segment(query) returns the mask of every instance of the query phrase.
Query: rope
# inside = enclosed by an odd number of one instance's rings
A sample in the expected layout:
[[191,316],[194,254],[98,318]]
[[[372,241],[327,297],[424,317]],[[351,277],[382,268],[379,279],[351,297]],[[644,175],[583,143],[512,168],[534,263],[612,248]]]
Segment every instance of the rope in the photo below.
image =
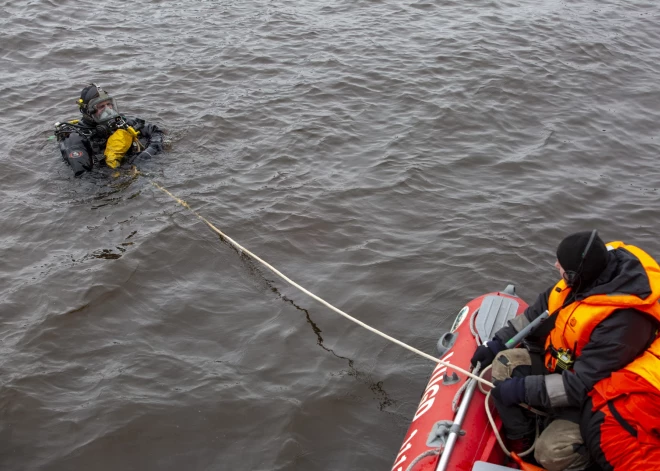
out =
[[479,335],[476,331],[476,328],[474,324],[476,320],[476,314],[480,311],[478,310],[474,310],[470,318],[469,324],[471,333],[473,335],[478,346],[482,344],[481,343]]
[[[458,410],[460,398],[469,385],[475,380],[469,379],[463,383],[463,384],[456,393],[452,402],[452,410],[455,414]],[[480,367],[481,367],[480,362],[477,362],[473,370],[474,375],[478,375]],[[482,386],[479,382],[478,384],[479,388],[483,391]]]
[[[489,420],[499,445],[503,451],[507,456],[511,456],[511,452],[506,448],[502,439],[496,426],[490,410],[488,402],[491,395],[490,391],[486,394],[485,403],[485,409]],[[535,437],[531,447],[523,452],[516,454],[520,457],[528,456],[535,448],[536,442],[539,436],[539,432],[538,419],[536,423]]]
[[412,471],[415,465],[424,458],[428,456],[437,455],[439,455],[443,449],[444,448],[439,448],[435,449],[427,450],[414,459],[407,468],[406,471]]
[[[256,255],[246,249],[221,231],[205,218],[190,207],[188,203],[172,194],[172,193],[149,178],[149,182],[155,187],[170,197],[182,206],[190,211],[198,218],[225,240],[235,247],[241,253],[249,256],[263,265],[275,274],[310,297],[353,322],[370,331],[380,336],[429,360],[460,372],[473,379],[491,387],[495,387],[492,383],[457,366],[434,357],[400,341],[378,330],[340,310],[295,282]],[[134,170],[138,175],[140,171]]]
[[[268,263],[239,244],[190,207],[188,203],[174,195],[156,182],[149,180],[152,185],[173,199],[182,206],[191,212],[225,240],[238,249],[241,254],[246,254],[263,265],[282,279],[325,306],[366,329],[388,340],[425,358],[462,373],[478,383],[480,391],[485,394],[485,409],[490,423],[500,446],[507,456],[512,456],[504,444],[491,414],[489,405],[490,391],[484,391],[483,384],[495,388],[493,384],[482,377],[492,366],[485,368],[480,375],[471,373],[457,366],[427,354],[388,335],[351,316],[312,293],[292,280]],[[440,454],[442,448],[428,450],[419,455],[409,466],[407,470],[411,470],[414,465],[427,456]],[[457,392],[452,403],[452,409],[456,412],[456,403],[470,381],[466,381]],[[534,450],[539,433],[538,420],[536,426],[536,435],[533,445],[527,450],[517,455],[521,457],[528,455]],[[549,415],[524,404],[519,405],[539,415]],[[470,321],[470,329],[478,344],[478,336],[473,327],[474,312]],[[475,373],[479,372],[480,364],[476,363]]]
[[[485,391],[482,386],[482,384],[478,384],[479,390],[486,395],[485,400],[485,409],[492,429],[501,448],[507,456],[511,456],[510,452],[505,446],[491,413],[489,406],[489,399],[491,396],[491,390]],[[529,454],[534,450],[539,434],[539,429],[538,420],[536,420],[536,432],[534,441],[529,449],[521,453],[516,453],[521,457],[527,456]],[[549,414],[534,408],[524,403],[517,404],[518,405],[538,415],[547,417]],[[481,372],[480,376],[484,375],[493,367],[490,365]],[[477,363],[477,367],[479,367],[480,363]]]

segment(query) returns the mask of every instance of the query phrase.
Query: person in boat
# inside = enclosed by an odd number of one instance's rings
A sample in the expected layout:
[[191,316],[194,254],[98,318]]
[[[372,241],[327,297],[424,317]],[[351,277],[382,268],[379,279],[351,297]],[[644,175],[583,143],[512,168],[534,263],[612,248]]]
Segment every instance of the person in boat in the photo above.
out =
[[[483,368],[492,363],[492,377],[496,386],[491,393],[501,418],[510,449],[518,452],[531,448],[537,434],[537,424],[542,431],[536,440],[534,459],[549,471],[586,469],[594,461],[604,470],[660,469],[660,338],[657,333],[660,322],[660,268],[657,262],[641,249],[621,242],[604,243],[595,230],[568,235],[558,246],[556,264],[562,279],[541,294],[532,305],[497,332],[492,340],[478,347],[471,361]],[[523,343],[520,348],[506,349],[504,343],[547,310],[550,315]],[[545,418],[520,407],[519,402],[549,414]]]
[[126,117],[120,114],[115,99],[99,86],[93,83],[83,88],[78,104],[82,119],[55,124],[55,133],[63,159],[71,166],[75,176],[79,176],[93,168],[95,164],[116,168],[124,162],[132,163],[141,159],[149,159],[163,150],[163,133],[156,125],[147,123],[143,119]]

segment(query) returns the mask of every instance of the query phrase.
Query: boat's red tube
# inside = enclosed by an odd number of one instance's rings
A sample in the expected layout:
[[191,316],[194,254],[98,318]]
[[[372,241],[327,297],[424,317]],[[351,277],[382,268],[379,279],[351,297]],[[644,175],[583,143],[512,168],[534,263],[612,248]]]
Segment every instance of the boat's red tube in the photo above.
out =
[[[457,392],[467,379],[464,374],[456,373],[450,368],[438,364],[432,373],[393,466],[391,471],[435,471],[442,448],[442,439],[431,436],[434,426],[444,420],[447,427],[440,426],[441,431],[448,428],[455,419],[455,413],[452,409],[452,403]],[[476,390],[461,426],[465,434],[459,437],[453,448],[447,469],[465,471],[471,471],[474,461],[485,461],[499,464],[503,462],[504,456],[497,442],[485,412],[484,395]],[[497,292],[483,295],[469,302],[459,313],[450,334],[443,335],[443,343],[450,347],[441,357],[443,361],[451,363],[468,370],[470,369],[470,359],[478,345],[469,325],[473,316],[488,315],[494,313],[493,301],[500,301],[496,297],[507,297],[515,302],[507,301],[509,309],[514,309],[516,314],[522,313],[527,306],[519,297]],[[499,419],[495,419],[499,427]]]

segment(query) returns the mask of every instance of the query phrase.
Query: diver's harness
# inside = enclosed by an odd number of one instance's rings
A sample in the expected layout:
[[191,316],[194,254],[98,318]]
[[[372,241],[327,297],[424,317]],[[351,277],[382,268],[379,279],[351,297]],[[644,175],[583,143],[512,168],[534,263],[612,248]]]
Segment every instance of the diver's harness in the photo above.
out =
[[55,130],[54,132],[58,139],[61,140],[66,137],[72,132],[76,132],[84,137],[89,138],[96,135],[100,138],[106,139],[116,131],[119,129],[126,129],[131,128],[122,116],[119,116],[104,123],[93,126],[84,123],[77,119],[68,121],[63,123],[59,122],[55,123]]
[[67,137],[73,132],[77,133],[83,137],[90,140],[96,138],[105,140],[110,137],[113,133],[120,129],[127,130],[133,137],[133,146],[136,151],[141,151],[144,147],[138,139],[140,132],[131,127],[121,115],[104,123],[93,126],[84,123],[77,119],[64,122],[59,122],[55,123],[55,128],[54,133],[58,141],[61,141]]

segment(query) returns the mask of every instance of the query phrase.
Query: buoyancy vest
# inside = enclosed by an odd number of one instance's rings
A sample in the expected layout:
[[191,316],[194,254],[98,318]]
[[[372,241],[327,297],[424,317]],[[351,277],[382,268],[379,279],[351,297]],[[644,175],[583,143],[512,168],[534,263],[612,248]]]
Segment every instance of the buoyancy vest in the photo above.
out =
[[606,243],[610,250],[623,248],[637,258],[648,276],[651,293],[644,299],[631,294],[614,292],[606,294],[596,294],[571,302],[564,306],[566,300],[571,291],[562,278],[550,292],[548,303],[548,311],[552,313],[558,310],[555,325],[545,341],[545,365],[550,372],[554,372],[557,368],[571,369],[572,363],[562,360],[566,358],[574,359],[580,356],[582,350],[589,341],[592,332],[596,326],[615,311],[621,309],[632,308],[651,315],[660,322],[660,267],[657,262],[644,251],[634,246],[627,245],[620,241]]

